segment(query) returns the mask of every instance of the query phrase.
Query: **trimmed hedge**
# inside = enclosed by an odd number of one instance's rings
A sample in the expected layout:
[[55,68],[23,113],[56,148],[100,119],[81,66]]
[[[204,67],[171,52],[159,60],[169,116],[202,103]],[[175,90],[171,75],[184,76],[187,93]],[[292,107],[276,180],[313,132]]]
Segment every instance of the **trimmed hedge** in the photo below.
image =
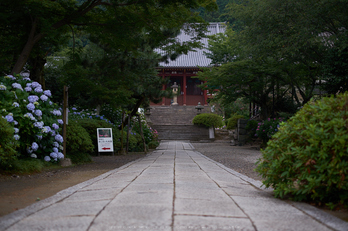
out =
[[227,129],[230,130],[235,129],[237,127],[238,119],[244,118],[244,116],[242,115],[235,114],[230,118],[228,120],[227,125]]
[[221,116],[215,114],[209,113],[203,113],[194,117],[193,122],[193,124],[206,126],[207,127],[213,127],[217,128],[218,127],[222,127],[223,125],[223,121]]

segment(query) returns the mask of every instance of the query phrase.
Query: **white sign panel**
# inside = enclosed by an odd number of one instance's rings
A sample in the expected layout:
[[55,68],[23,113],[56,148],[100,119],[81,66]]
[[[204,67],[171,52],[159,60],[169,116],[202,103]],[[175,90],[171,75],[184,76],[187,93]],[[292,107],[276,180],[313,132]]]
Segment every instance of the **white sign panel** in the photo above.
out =
[[114,152],[113,145],[112,133],[112,129],[110,128],[97,128],[98,149],[98,152]]

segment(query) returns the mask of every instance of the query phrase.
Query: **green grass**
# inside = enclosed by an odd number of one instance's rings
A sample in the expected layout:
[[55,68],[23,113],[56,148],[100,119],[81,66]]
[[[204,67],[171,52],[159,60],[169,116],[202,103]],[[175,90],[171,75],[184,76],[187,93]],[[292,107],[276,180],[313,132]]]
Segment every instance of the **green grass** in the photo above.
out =
[[14,161],[5,168],[1,168],[0,173],[3,174],[15,174],[13,173],[20,174],[28,174],[42,172],[44,169],[52,167],[56,165],[42,160],[36,159],[23,159],[21,160],[16,160]]

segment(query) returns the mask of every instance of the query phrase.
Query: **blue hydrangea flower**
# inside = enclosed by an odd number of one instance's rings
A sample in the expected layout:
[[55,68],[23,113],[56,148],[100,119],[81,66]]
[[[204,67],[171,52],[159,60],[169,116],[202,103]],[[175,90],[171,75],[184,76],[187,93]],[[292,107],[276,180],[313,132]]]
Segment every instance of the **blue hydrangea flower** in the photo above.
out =
[[51,113],[57,116],[61,116],[61,111],[59,110],[54,109]]
[[18,128],[14,128],[14,132],[17,133],[19,132],[19,129]]
[[26,87],[23,89],[27,92],[31,92],[32,90],[32,88],[30,87]]
[[12,115],[9,114],[5,116],[5,119],[8,120],[6,121],[10,123],[14,121],[14,119]]
[[58,156],[58,154],[54,152],[52,152],[51,154],[50,152],[50,157],[53,157],[51,158],[56,159]]
[[21,139],[20,138],[20,136],[16,134],[15,136],[14,134],[14,139],[17,140]]
[[53,96],[52,95],[50,90],[46,90],[42,93],[45,93],[43,94],[49,97]]
[[63,124],[63,120],[61,119],[59,119],[57,120],[59,124]]
[[58,142],[53,142],[52,146],[53,144],[53,146],[58,148],[59,146]]
[[42,115],[42,111],[38,109],[39,110],[35,110],[34,114],[39,117],[43,116]]
[[45,156],[44,159],[47,163],[48,162],[52,160],[51,159],[49,156]]
[[61,143],[63,142],[63,137],[61,135],[57,134],[55,137],[55,140]]
[[35,121],[34,126],[40,129],[42,129],[44,125],[44,122],[40,121],[42,122],[36,122]]
[[42,131],[42,132],[47,133],[51,132],[51,128],[48,126],[44,126],[43,130]]
[[32,82],[31,85],[34,89],[35,88],[40,87],[41,89],[41,84],[37,82]]
[[28,77],[23,77],[23,80],[30,81],[32,80]]
[[37,155],[33,153],[34,154],[29,155],[33,158],[37,158]]
[[24,117],[30,118],[31,120],[36,121],[36,119],[33,115],[32,113],[26,113],[25,115],[24,113]]
[[18,122],[15,120],[13,121],[14,125],[18,125]]
[[58,148],[57,147],[53,147],[53,152],[58,153]]
[[31,146],[31,148],[34,152],[35,151],[39,148],[39,145],[35,142],[33,142]]
[[12,86],[14,88],[19,89],[23,91],[23,89],[21,85],[17,83],[13,83]]
[[12,106],[17,107],[19,107],[19,104],[16,102],[15,101],[12,105]]
[[36,135],[39,140],[42,140],[42,135]]
[[60,152],[58,152],[58,159],[64,159],[64,155]]
[[53,123],[52,126],[52,128],[56,130],[59,129],[59,125],[58,125],[55,123]]
[[45,95],[41,95],[40,98],[42,101],[47,101],[48,99],[49,98]]
[[35,109],[35,105],[33,103],[29,103],[27,106],[27,109],[30,111],[34,111]]
[[38,93],[42,93],[43,91],[44,90],[40,87],[38,87],[33,90]]

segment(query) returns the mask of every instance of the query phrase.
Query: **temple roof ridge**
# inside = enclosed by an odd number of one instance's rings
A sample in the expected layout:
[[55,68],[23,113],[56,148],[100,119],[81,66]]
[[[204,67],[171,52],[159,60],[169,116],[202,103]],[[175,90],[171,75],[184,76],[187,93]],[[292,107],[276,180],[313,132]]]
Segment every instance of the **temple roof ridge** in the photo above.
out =
[[[208,45],[208,38],[204,38],[199,41],[203,44],[204,48],[200,49],[196,48],[195,51],[188,51],[187,55],[183,54],[179,56],[174,60],[168,60],[168,62],[163,62],[159,63],[159,67],[172,68],[176,68],[181,67],[179,68],[198,67],[207,67],[212,66],[211,61],[205,54],[211,52],[207,49]],[[206,35],[214,35],[220,33],[225,33],[226,28],[226,24],[223,22],[210,22],[208,26],[207,25],[207,30]],[[181,30],[181,33],[176,37],[177,41],[184,42],[190,40],[193,36],[187,33],[183,30]],[[157,49],[156,52],[164,54],[164,51]]]

